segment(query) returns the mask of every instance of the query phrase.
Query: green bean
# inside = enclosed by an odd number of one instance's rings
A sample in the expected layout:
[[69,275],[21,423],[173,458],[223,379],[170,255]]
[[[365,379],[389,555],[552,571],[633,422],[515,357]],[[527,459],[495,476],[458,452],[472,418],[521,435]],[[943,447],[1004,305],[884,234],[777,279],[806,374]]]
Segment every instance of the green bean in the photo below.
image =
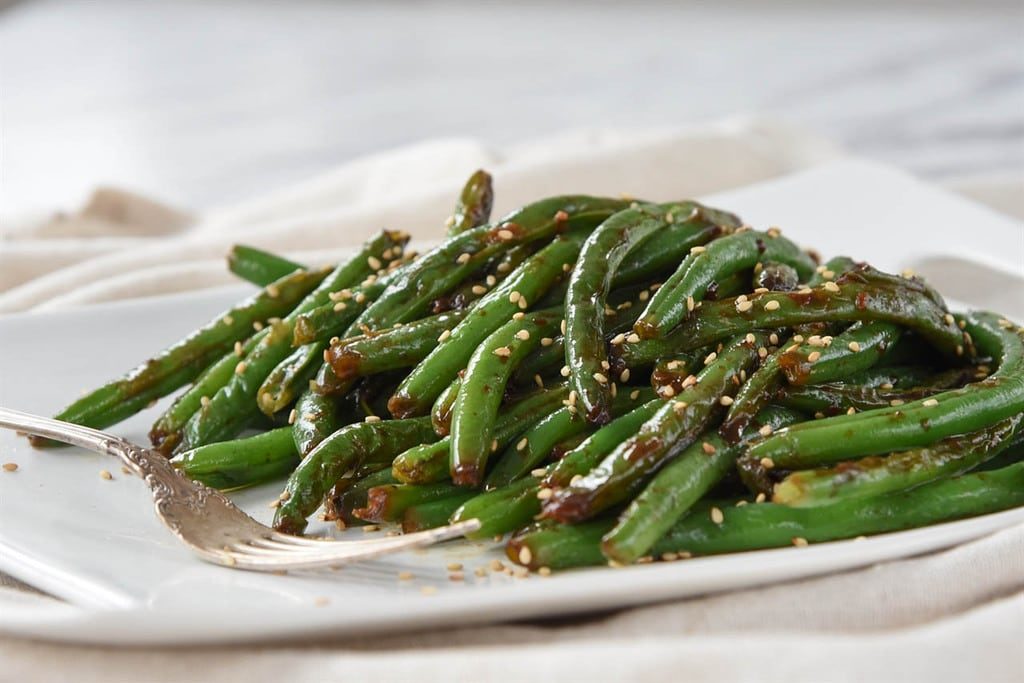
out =
[[462,378],[459,375],[438,397],[431,410],[431,419],[436,433],[442,437],[446,436],[450,433],[452,412],[457,395],[461,384]]
[[1024,415],[1019,414],[972,433],[948,438],[929,446],[880,457],[872,456],[826,468],[793,472],[773,487],[772,502],[798,507],[807,507],[832,504],[839,501],[877,495],[911,488],[939,479],[959,475],[989,460],[1011,446],[1015,436],[1020,434]]
[[188,389],[175,399],[171,406],[155,421],[150,430],[149,437],[155,449],[167,455],[172,454],[182,440],[184,429],[189,420],[219,389],[227,384],[234,375],[238,362],[253,350],[258,343],[270,332],[270,328],[265,327],[243,343],[240,355],[232,351],[224,355],[214,363],[205,369],[202,373]]
[[[287,313],[326,276],[327,271],[298,271],[277,281],[218,316],[206,325],[117,379],[106,384],[74,402],[56,415],[57,419],[99,429],[107,427],[123,420],[196,378],[203,370],[230,350],[235,343],[245,339],[251,334],[253,324]],[[31,438],[35,446],[55,445],[47,439]]]
[[554,333],[560,325],[560,311],[548,309],[510,320],[490,335],[474,351],[469,361],[452,411],[450,463],[450,473],[453,483],[464,486],[477,486],[482,482],[493,436],[495,420],[511,373],[519,361],[540,344],[542,339]]
[[294,409],[291,428],[295,447],[300,455],[304,457],[322,442],[352,419],[347,420],[343,417],[339,406],[333,397],[324,396],[312,391],[307,390],[299,398]]
[[[658,540],[731,470],[742,450],[741,444],[730,444],[716,434],[704,435],[702,443],[695,443],[666,465],[628,505],[621,514],[614,528],[603,537],[601,548],[606,558],[621,563],[633,563],[648,552]],[[756,436],[758,427],[765,426],[774,429],[802,420],[800,415],[789,410],[770,407],[758,415],[751,427]]]
[[272,253],[248,245],[234,245],[228,255],[227,262],[230,271],[241,278],[259,286],[263,287],[297,270],[305,269],[304,266]]
[[467,538],[474,540],[483,540],[492,538],[527,526],[541,512],[541,502],[537,496],[541,488],[534,477],[525,477],[499,488],[474,495],[451,513],[450,522],[455,523],[476,518],[481,524],[480,529],[466,534]]
[[[895,531],[991,513],[1024,504],[1024,466],[1023,462],[997,470],[970,474],[925,485],[908,491],[868,498],[857,498],[818,508],[797,508],[769,503],[729,507],[712,501],[699,503],[654,546],[653,555],[689,553],[700,555],[745,551],[810,542],[822,542]],[[509,558],[533,569],[544,567],[554,569],[603,564],[607,561],[600,550],[600,539],[614,525],[614,520],[605,519],[578,525],[541,526],[512,538],[507,547]],[[710,518],[716,508],[721,514],[721,521]]]
[[401,523],[403,533],[411,533],[439,527],[448,524],[450,516],[464,503],[476,494],[472,491],[460,488],[460,493],[408,507],[404,512]]
[[834,321],[878,321],[894,323],[918,332],[925,340],[948,356],[956,359],[966,355],[964,336],[956,325],[947,321],[948,314],[927,298],[908,288],[875,283],[847,282],[838,284],[830,283],[809,293],[798,292],[753,294],[745,299],[734,298],[713,302],[705,302],[673,332],[665,337],[620,345],[616,350],[618,357],[615,362],[630,367],[640,367],[666,355],[695,349],[754,328],[777,329],[811,322]]
[[458,234],[487,223],[489,219],[493,203],[493,188],[491,175],[483,170],[477,170],[468,179],[461,193],[452,215],[447,222],[449,236]]
[[353,516],[368,522],[395,522],[401,520],[406,510],[411,506],[441,499],[460,494],[464,490],[449,482],[439,482],[425,485],[389,484],[374,487],[368,490],[366,504],[361,508],[353,510]]
[[767,262],[760,268],[755,267],[754,288],[762,288],[774,291],[792,291],[798,288],[800,277],[795,268],[784,263]]
[[324,502],[325,517],[345,526],[358,526],[366,523],[354,515],[354,511],[366,505],[369,490],[378,486],[383,486],[395,483],[389,469],[385,468],[364,474],[362,477],[357,474],[338,482],[327,495]]
[[295,448],[290,428],[282,427],[248,438],[211,444],[187,451],[176,456],[171,462],[191,479],[219,489],[238,489],[274,480],[288,475],[299,462],[299,455]]
[[794,244],[776,232],[764,233],[748,230],[735,233],[714,241],[707,246],[691,252],[676,272],[652,297],[634,328],[641,338],[661,338],[685,318],[696,302],[701,301],[710,283],[734,273],[754,267],[759,261],[775,261],[793,266],[801,276],[809,276],[814,270],[814,262]]
[[757,356],[757,347],[763,342],[764,334],[755,334],[753,343],[742,336],[728,345],[720,355],[710,355],[704,361],[706,366],[675,400],[666,402],[651,419],[644,423],[637,434],[620,445],[595,468],[576,483],[556,491],[543,505],[543,516],[565,523],[575,523],[593,516],[633,496],[659,468],[692,444],[703,433],[720,406],[722,398],[735,393],[739,375],[752,365]]
[[757,461],[767,457],[779,468],[804,469],[849,458],[926,446],[947,437],[979,430],[997,421],[1024,412],[1024,342],[1020,331],[1011,324],[990,313],[977,313],[964,317],[965,329],[981,352],[995,359],[999,368],[988,378],[967,386],[903,405],[859,414],[833,417],[787,428],[752,446],[748,456]]
[[451,311],[404,324],[399,327],[342,340],[329,348],[326,358],[336,377],[343,381],[359,377],[412,366],[424,358],[439,342],[438,338],[447,332],[466,316],[467,311]]
[[604,335],[604,322],[607,297],[617,270],[625,255],[638,243],[669,224],[667,216],[685,211],[679,204],[639,206],[616,213],[595,229],[583,244],[577,262],[570,275],[565,302],[565,359],[570,371],[570,384],[578,397],[579,407],[587,421],[596,424],[604,424],[610,419],[611,385],[608,375],[608,363]]
[[[557,444],[567,438],[584,433],[588,428],[588,423],[581,418],[573,405],[569,405],[552,413],[523,433],[520,439],[516,443],[505,450],[486,479],[486,488],[496,488],[506,485],[530,472],[548,457]],[[654,392],[648,388],[639,388],[639,395],[631,396],[633,389],[628,387],[617,392],[609,408],[609,417],[619,417],[636,406],[636,401],[646,401],[654,398]]]
[[394,416],[401,417],[424,414],[460,369],[464,368],[476,348],[493,332],[509,320],[512,315],[525,309],[556,281],[564,276],[563,265],[574,262],[585,236],[577,232],[561,236],[528,259],[503,282],[480,300],[469,315],[451,330],[450,334],[409,374],[389,403],[389,409]]
[[[557,409],[568,394],[568,388],[563,384],[547,389],[539,390],[507,406],[495,423],[491,450],[495,451],[506,446],[518,435],[545,416]],[[446,478],[449,473],[451,438],[450,434],[432,444],[412,447],[395,458],[392,467],[395,478],[402,483],[419,484],[432,483]]]
[[305,457],[289,478],[285,488],[286,498],[278,508],[274,521],[274,527],[287,533],[300,534],[306,525],[306,517],[317,509],[328,489],[347,472],[367,461],[387,462],[396,455],[414,445],[429,442],[436,438],[428,418],[386,421],[353,424],[339,430],[323,441]]

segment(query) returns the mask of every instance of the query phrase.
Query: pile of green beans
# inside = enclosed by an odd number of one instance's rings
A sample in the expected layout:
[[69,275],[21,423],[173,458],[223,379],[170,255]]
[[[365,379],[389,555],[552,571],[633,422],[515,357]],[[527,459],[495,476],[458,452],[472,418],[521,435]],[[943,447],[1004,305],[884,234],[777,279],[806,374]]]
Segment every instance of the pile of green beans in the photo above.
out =
[[581,195],[546,197],[492,221],[492,176],[478,170],[464,185],[438,245],[415,256],[402,232],[383,231],[334,268],[316,270],[252,246],[237,245],[228,255],[229,269],[262,290],[126,374],[71,404],[56,417],[92,427],[109,427],[185,386],[155,422],[149,437],[185,475],[217,488],[232,489],[286,479],[273,522],[282,531],[300,535],[319,508],[340,524],[394,524],[409,532],[477,518],[477,540],[506,535],[509,558],[532,569],[623,564],[827,541],[910,528],[1024,505],[1024,329],[993,312],[951,313],[940,295],[914,274],[890,275],[841,255],[822,264],[775,229],[752,229],[731,213],[686,200],[657,203]]

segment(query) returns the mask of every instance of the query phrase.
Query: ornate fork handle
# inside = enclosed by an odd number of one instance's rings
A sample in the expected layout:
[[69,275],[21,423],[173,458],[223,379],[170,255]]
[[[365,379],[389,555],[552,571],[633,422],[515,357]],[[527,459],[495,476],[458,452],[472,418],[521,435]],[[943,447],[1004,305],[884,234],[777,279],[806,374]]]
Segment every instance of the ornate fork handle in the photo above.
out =
[[165,457],[158,456],[121,438],[87,427],[0,407],[0,426],[52,439],[99,453],[117,457],[135,474],[143,478],[155,494],[188,496],[193,494],[191,486],[175,469]]

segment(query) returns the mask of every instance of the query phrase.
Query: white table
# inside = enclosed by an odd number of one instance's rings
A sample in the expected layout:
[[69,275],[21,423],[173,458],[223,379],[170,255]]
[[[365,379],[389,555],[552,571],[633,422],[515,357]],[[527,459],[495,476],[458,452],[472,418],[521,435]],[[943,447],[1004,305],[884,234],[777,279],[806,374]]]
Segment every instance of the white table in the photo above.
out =
[[604,3],[589,7],[455,3],[214,2],[144,3],[122,2],[26,2],[0,13],[0,92],[3,157],[0,211],[9,216],[34,209],[73,208],[98,183],[118,184],[194,209],[246,198],[317,173],[354,156],[428,137],[469,136],[503,144],[579,126],[673,126],[738,112],[766,113],[822,131],[860,154],[892,162],[934,179],[1019,170],[1024,165],[1022,3],[899,4],[743,3],[711,8],[658,4]]

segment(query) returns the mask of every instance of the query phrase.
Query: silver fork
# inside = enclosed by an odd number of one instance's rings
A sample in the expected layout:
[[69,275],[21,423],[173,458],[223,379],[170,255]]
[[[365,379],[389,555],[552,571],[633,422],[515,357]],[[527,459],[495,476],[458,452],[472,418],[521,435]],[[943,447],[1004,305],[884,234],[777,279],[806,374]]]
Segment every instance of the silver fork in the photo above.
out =
[[157,516],[183,542],[204,560],[227,567],[259,571],[310,569],[342,565],[412,548],[428,546],[478,529],[480,524],[476,519],[421,532],[397,536],[353,541],[338,541],[298,537],[278,532],[255,521],[218,491],[188,479],[178,472],[163,454],[136,445],[122,438],[90,428],[0,407],[0,426],[52,439],[117,457],[146,483],[152,491]]

